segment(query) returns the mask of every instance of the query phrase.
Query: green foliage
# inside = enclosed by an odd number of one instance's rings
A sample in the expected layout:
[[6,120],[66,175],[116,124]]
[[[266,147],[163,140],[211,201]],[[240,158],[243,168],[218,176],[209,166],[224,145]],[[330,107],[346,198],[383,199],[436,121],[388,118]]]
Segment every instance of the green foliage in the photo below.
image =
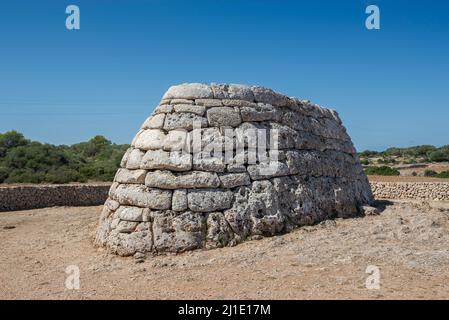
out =
[[449,161],[449,151],[447,150],[440,149],[432,152],[429,155],[429,160],[431,161],[438,162]]
[[435,177],[437,174],[438,173],[432,170],[425,170],[424,172],[424,176],[429,177]]
[[399,148],[393,147],[381,152],[371,151],[367,150],[360,153],[359,156],[364,158],[375,157],[383,157],[378,162],[384,164],[393,163],[394,159],[390,157],[397,157],[406,158],[405,163],[411,163],[411,159],[413,159],[414,163],[426,162],[430,161],[437,162],[449,161],[449,144],[438,148],[434,146],[430,145],[420,145],[416,146],[407,148]]
[[22,134],[15,131],[8,131],[10,132],[0,133],[0,158],[5,156],[8,151],[9,150],[16,147],[21,146],[27,145],[30,141],[26,140]]
[[12,131],[0,135],[0,183],[61,183],[95,181],[111,181],[128,146],[113,144],[103,136],[97,136],[88,141],[69,146],[58,146],[26,140],[22,134]]
[[449,178],[449,171],[443,171],[439,173],[435,176],[438,178]]
[[358,155],[361,157],[374,157],[379,155],[381,153],[379,152],[370,150],[366,150],[362,152]]
[[370,163],[370,161],[366,159],[364,159],[359,162],[363,165],[369,165]]
[[379,166],[381,167],[375,166],[370,166],[365,169],[365,173],[368,175],[373,175],[392,176],[399,176],[400,174],[400,172],[396,169],[386,166]]

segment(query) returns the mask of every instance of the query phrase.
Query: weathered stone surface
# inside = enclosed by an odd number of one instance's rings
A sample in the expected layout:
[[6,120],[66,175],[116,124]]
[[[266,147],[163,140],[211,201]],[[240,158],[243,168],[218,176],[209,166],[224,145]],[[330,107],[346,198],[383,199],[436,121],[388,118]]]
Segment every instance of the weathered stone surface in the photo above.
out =
[[[195,104],[195,101],[190,99],[171,99],[170,102],[171,105],[186,104],[191,105]],[[175,109],[176,111],[176,108]]]
[[164,144],[164,141],[166,136],[163,131],[156,129],[147,129],[149,130],[144,130],[140,133],[135,141],[134,146],[136,148],[143,150],[155,150],[163,148]]
[[216,173],[197,171],[193,171],[186,173],[181,173],[175,174],[170,171],[155,171],[148,173],[145,180],[145,184],[149,187],[164,189],[182,189],[187,188],[191,189],[202,188],[215,188],[220,185],[220,181]]
[[120,184],[116,189],[113,195],[113,199],[117,201],[122,205],[126,205],[154,209],[158,209],[162,210],[171,208],[171,203],[172,191],[166,190],[151,189],[143,185],[134,185]]
[[242,107],[241,111],[242,121],[278,121],[282,114],[281,110],[271,105],[267,104],[260,103],[253,107]]
[[205,219],[203,215],[187,211],[181,214],[170,211],[165,211],[158,214],[153,217],[154,248],[156,252],[179,252],[201,248],[204,242],[204,233]]
[[161,129],[163,126],[165,118],[165,114],[163,113],[159,113],[161,114],[156,114],[151,116],[146,120],[142,126],[142,129]]
[[289,175],[289,168],[285,163],[277,161],[272,161],[274,162],[262,163],[254,165],[248,165],[247,170],[251,177],[251,179],[255,180],[268,179],[273,177]]
[[151,150],[146,152],[146,153],[143,157],[141,164],[141,169],[162,169],[176,171],[186,171],[192,169],[192,155],[177,151],[173,152],[168,152],[161,150]]
[[213,190],[192,190],[188,192],[188,205],[189,209],[195,212],[209,212],[221,210],[230,208],[232,204],[233,198],[233,194],[231,191]]
[[186,84],[176,85],[169,88],[167,92],[164,94],[163,99],[200,99],[213,98],[213,94],[212,90],[210,86],[204,84],[194,83],[188,83]]
[[115,181],[119,183],[132,184],[142,184],[145,182],[145,178],[147,171],[145,170],[130,170],[122,168],[119,168],[116,174],[114,181]]
[[196,105],[208,107],[218,107],[222,106],[222,100],[218,99],[196,99],[195,102]]
[[182,113],[192,113],[200,116],[204,115],[206,108],[203,106],[187,104],[177,104],[179,105],[175,105],[174,108],[175,112]]
[[172,210],[175,211],[186,211],[188,208],[187,194],[187,190],[185,189],[178,189],[173,192],[172,203]]
[[239,186],[249,185],[251,184],[251,180],[249,175],[245,172],[246,173],[233,173],[220,175],[221,186],[224,188],[233,188]]
[[173,130],[168,132],[165,140],[163,149],[167,151],[181,151],[190,152],[191,144],[189,131],[181,129],[176,129],[178,130]]
[[129,256],[133,255],[137,252],[148,252],[152,251],[152,234],[150,228],[145,229],[147,230],[129,233],[120,233],[114,230],[110,234],[106,242],[109,250],[113,253],[117,254],[121,256]]
[[[287,232],[299,226],[315,224],[327,219],[376,212],[368,205],[373,201],[373,196],[354,147],[337,113],[304,100],[288,97],[263,87],[228,84],[184,84],[170,88],[153,114],[144,124],[124,156],[101,215],[95,241],[97,245],[105,246],[117,254],[139,256],[147,252],[178,252],[199,248],[213,248],[234,245],[245,240]],[[405,195],[409,193],[407,187],[394,187]],[[378,195],[386,194],[383,186],[375,189]],[[426,197],[442,198],[441,193],[430,193]]]
[[170,130],[181,129],[192,130],[194,126],[207,127],[208,125],[207,119],[196,114],[192,113],[175,113],[166,115],[164,126],[164,130]]
[[289,101],[288,103],[289,98],[273,91],[273,90],[267,88],[255,86],[251,87],[256,102],[270,104],[274,106],[281,106],[281,107],[289,105]]
[[213,212],[208,214],[206,222],[207,227],[206,242],[206,248],[212,248],[223,247],[232,244],[234,239],[234,234],[230,226],[224,217],[223,212]]
[[207,119],[209,123],[209,126],[221,127],[224,126],[237,127],[242,121],[240,113],[233,108],[229,107],[215,107],[207,110]]
[[119,219],[125,221],[143,222],[143,213],[145,209],[143,208],[136,207],[130,206],[121,206],[117,211],[116,213]]
[[165,113],[169,113],[173,112],[173,105],[160,105],[155,109],[154,113],[156,114]]
[[223,160],[223,156],[217,157],[213,156],[215,155],[211,155],[208,153],[198,153],[194,155],[193,160],[193,168],[194,170],[198,170],[216,172],[224,172],[226,165]]
[[144,157],[145,152],[138,149],[132,149],[132,150],[127,157],[126,166],[124,166],[128,169],[139,169],[142,161],[143,155]]
[[110,209],[108,210],[115,211],[119,208],[120,204],[116,201],[109,198],[108,198],[105,203],[105,206],[109,208]]

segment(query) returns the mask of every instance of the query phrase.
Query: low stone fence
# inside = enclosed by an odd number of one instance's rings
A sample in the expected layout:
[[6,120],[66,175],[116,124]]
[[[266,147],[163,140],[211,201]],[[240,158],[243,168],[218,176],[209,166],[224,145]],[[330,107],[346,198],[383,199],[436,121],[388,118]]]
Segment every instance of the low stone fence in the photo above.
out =
[[66,185],[36,185],[14,186],[0,186],[0,211],[7,211],[24,210],[57,206],[85,206],[102,205],[107,198],[110,184],[70,184]]
[[449,182],[384,182],[370,181],[371,188],[376,199],[409,199],[422,200],[449,201]]

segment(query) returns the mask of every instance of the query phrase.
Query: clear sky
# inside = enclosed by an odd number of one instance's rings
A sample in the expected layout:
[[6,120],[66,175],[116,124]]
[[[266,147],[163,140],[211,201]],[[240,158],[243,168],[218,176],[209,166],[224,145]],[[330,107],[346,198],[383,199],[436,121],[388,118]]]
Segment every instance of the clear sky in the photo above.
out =
[[[422,144],[449,145],[449,1],[441,0],[379,0],[375,1],[353,0],[338,1],[188,0],[177,1],[163,0],[119,0],[21,1],[2,1],[0,8],[0,132],[15,129],[34,140],[58,144],[71,144],[101,134],[118,143],[128,143],[170,85],[187,82],[258,84],[338,110],[358,150]],[[70,31],[65,28],[65,7],[70,4],[78,5],[81,12],[81,30]],[[381,30],[365,29],[365,7],[370,4],[379,5],[381,12]]]

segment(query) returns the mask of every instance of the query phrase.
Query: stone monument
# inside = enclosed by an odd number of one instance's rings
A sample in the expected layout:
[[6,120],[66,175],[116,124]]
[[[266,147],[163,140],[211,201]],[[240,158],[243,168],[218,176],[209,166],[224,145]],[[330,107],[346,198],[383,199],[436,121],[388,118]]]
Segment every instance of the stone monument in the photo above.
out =
[[143,124],[123,158],[101,215],[95,241],[97,245],[107,247],[111,252],[124,256],[166,252],[179,252],[201,248],[212,248],[235,245],[245,240],[285,233],[299,226],[315,224],[326,219],[355,216],[361,213],[363,206],[371,203],[373,198],[370,186],[360,164],[354,147],[336,111],[318,106],[307,101],[285,96],[263,87],[228,84],[200,84],[192,83],[170,87],[153,113]]

